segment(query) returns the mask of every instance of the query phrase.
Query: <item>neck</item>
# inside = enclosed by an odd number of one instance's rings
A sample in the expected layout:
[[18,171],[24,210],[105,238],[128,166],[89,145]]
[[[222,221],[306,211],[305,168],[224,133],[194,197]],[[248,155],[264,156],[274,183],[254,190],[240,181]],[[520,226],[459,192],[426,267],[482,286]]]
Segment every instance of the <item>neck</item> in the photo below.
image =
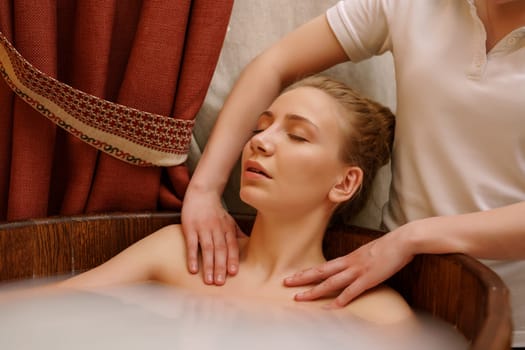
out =
[[241,254],[241,262],[252,270],[256,277],[264,281],[275,280],[280,284],[283,277],[296,272],[325,262],[322,252],[322,241],[329,218],[329,213],[320,211],[313,213],[303,214],[281,213],[267,214],[258,213],[248,242]]
[[487,35],[487,51],[489,51],[492,47],[509,33],[518,28],[525,26],[525,0],[508,0],[504,1],[486,0],[476,0],[476,5],[479,16],[484,25]]

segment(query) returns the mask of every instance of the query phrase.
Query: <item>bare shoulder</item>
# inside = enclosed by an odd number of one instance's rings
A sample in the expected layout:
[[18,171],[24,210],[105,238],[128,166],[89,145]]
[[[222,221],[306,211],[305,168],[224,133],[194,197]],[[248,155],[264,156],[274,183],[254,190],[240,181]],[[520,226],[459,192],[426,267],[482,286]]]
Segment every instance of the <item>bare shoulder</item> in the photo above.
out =
[[148,253],[155,255],[156,267],[155,279],[157,279],[161,282],[170,282],[175,275],[180,277],[180,273],[185,272],[186,268],[186,250],[184,238],[181,225],[177,224],[173,224],[164,227],[160,229],[143,239],[144,244],[148,246]]
[[171,225],[165,226],[154,232],[144,239],[158,240],[163,241],[161,242],[179,245],[180,244],[184,245],[184,239],[181,224],[173,224]]
[[60,287],[77,288],[91,288],[130,283],[138,283],[153,280],[164,282],[166,278],[176,281],[185,269],[185,248],[181,228],[177,225],[170,225],[160,229],[133,244],[101,265],[60,283]]
[[172,224],[161,228],[145,237],[131,246],[122,253],[128,256],[127,262],[139,265],[141,269],[147,270],[140,280],[150,280],[174,285],[178,285],[187,273],[186,264],[186,253],[185,242],[181,226],[177,224]]
[[414,317],[414,313],[408,304],[398,292],[391,288],[385,285],[381,285],[367,291],[347,305],[342,311],[364,319],[377,324],[391,324],[407,320]]
[[130,248],[140,251],[149,255],[153,254],[157,255],[157,260],[161,257],[163,258],[169,256],[180,256],[184,254],[185,250],[184,236],[183,235],[181,225],[174,224],[172,225],[165,226],[150,234],[134,244]]

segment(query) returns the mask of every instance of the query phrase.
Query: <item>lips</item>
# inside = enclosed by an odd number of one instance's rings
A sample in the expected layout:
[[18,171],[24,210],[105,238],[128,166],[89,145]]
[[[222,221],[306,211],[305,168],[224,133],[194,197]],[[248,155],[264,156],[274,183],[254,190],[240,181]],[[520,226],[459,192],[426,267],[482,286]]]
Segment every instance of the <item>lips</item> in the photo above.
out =
[[244,167],[247,172],[258,174],[270,179],[272,178],[264,167],[257,162],[249,160],[245,162],[245,166]]

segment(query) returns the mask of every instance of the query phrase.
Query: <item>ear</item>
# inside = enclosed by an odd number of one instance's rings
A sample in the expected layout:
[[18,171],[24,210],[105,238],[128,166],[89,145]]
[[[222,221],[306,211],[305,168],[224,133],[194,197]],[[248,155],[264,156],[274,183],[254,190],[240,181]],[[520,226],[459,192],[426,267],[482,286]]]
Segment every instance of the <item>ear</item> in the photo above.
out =
[[340,177],[335,185],[331,189],[328,195],[329,200],[337,204],[344,202],[352,198],[352,197],[357,191],[360,187],[362,183],[363,177],[363,173],[362,169],[356,166],[346,167],[344,174]]

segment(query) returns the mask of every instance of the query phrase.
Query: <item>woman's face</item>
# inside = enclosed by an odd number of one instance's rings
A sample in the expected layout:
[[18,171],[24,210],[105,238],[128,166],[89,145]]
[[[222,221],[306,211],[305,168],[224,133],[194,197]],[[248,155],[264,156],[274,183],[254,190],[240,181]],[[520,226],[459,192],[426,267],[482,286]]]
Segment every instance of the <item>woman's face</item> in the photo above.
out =
[[279,96],[267,110],[261,114],[252,138],[246,144],[243,151],[240,195],[242,200],[259,210],[275,210],[279,211],[308,210],[329,203],[327,196],[331,188],[343,177],[346,166],[340,159],[340,152],[343,136],[340,126],[342,108],[335,99],[320,90],[310,87],[298,87]]

